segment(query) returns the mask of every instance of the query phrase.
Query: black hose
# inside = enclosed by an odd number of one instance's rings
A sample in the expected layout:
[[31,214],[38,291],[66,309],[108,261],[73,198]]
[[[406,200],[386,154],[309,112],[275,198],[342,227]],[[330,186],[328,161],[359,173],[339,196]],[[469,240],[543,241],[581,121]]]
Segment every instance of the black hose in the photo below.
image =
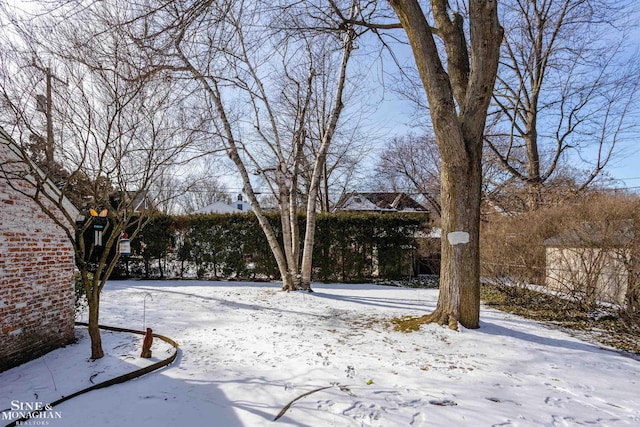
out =
[[[30,412],[27,416],[13,421],[4,427],[15,427],[20,422],[24,422],[35,417],[46,408],[47,410],[68,400],[91,391],[107,387],[112,385],[119,384],[137,378],[171,364],[176,359],[178,352],[178,343],[171,339],[165,336],[153,333],[153,336],[166,342],[173,346],[175,350],[171,356],[165,359],[148,366],[117,377],[97,384],[64,397],[46,405],[42,409]],[[108,330],[112,331],[132,333],[141,335],[145,335],[145,332],[131,329],[115,327],[111,326],[99,325],[100,329]],[[83,322],[75,322],[79,326],[88,326],[88,324]]]

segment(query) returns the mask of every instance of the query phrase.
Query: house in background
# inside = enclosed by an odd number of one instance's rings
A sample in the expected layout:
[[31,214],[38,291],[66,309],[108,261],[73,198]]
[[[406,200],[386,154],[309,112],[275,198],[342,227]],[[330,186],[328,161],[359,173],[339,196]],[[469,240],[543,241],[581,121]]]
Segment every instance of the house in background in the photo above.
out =
[[373,212],[379,213],[398,212],[412,212],[429,214],[429,210],[405,193],[399,192],[352,192],[344,195],[333,208],[333,212],[344,211]]
[[415,276],[425,276],[440,275],[441,254],[441,236],[442,232],[440,228],[436,227],[427,232],[419,230],[415,237],[416,241],[416,252],[414,256],[413,268]]
[[548,239],[544,242],[546,255],[546,283],[547,287],[565,296],[580,298],[584,301],[609,303],[624,305],[630,289],[637,293],[637,284],[629,288],[635,276],[634,270],[638,254],[634,252],[635,229],[633,220],[585,223],[575,229]]
[[[13,367],[74,341],[74,273],[75,269],[74,252],[71,242],[63,229],[58,225],[27,195],[34,191],[34,186],[22,172],[25,168],[19,148],[4,130],[0,129],[0,372]],[[60,192],[51,181],[41,190],[57,198]],[[74,218],[78,216],[78,210],[64,198],[64,208]],[[63,225],[66,221],[61,212],[52,210]]]
[[[333,212],[353,212],[386,214],[397,213],[412,213],[423,214],[428,218],[430,214],[429,210],[404,192],[354,192],[345,194],[334,207]],[[411,260],[408,262],[407,276],[436,275],[440,272],[440,235],[435,228],[428,232],[418,231],[415,236],[416,247],[411,255]]]
[[238,194],[236,202],[235,202],[229,205],[235,208],[241,212],[253,212],[253,210],[251,206],[248,202],[244,201],[243,198],[242,194]]
[[141,213],[144,212],[154,211],[157,209],[149,196],[148,191],[128,191],[127,196],[132,199],[133,212]]
[[122,204],[127,206],[127,210],[131,209],[132,212],[139,213],[150,213],[157,211],[156,207],[151,198],[146,190],[142,190],[138,191],[116,191],[110,195],[110,203],[114,208]]
[[226,214],[241,213],[254,212],[250,204],[244,201],[242,196],[243,195],[239,194],[235,203],[228,204],[221,202],[215,202],[197,210],[192,213],[194,214]]
[[218,201],[208,205],[193,212],[193,214],[226,214],[241,213],[241,211],[223,202]]

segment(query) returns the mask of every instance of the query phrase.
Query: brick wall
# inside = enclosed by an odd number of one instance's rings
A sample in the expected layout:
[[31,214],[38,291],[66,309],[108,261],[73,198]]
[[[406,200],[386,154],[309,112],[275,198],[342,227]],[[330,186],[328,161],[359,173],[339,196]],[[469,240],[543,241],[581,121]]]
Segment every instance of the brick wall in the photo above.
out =
[[[62,229],[37,206],[34,201],[14,190],[0,169],[0,372],[27,361],[38,357],[53,349],[74,341],[74,293],[73,289],[74,255],[70,241]],[[12,185],[28,191],[30,187],[28,181],[11,178]],[[7,151],[0,134],[0,163],[6,159]]]

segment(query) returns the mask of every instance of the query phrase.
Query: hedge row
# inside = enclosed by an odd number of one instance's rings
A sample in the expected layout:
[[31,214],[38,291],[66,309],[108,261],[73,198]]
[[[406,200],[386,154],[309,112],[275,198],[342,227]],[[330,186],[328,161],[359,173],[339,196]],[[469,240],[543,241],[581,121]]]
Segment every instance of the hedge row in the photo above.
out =
[[[251,214],[212,214],[174,217],[163,215],[154,216],[143,230],[139,237],[131,242],[132,257],[123,257],[117,274],[129,276],[156,277],[172,276],[222,279],[235,278],[256,279],[260,278],[279,279],[279,272],[264,235],[255,216]],[[313,262],[313,279],[319,281],[337,281],[348,282],[361,281],[374,276],[387,279],[393,279],[407,276],[411,271],[416,232],[429,228],[428,219],[418,214],[400,214],[341,213],[318,215]],[[277,234],[281,231],[279,215],[269,214],[268,218]],[[304,233],[305,217],[301,214],[298,218],[301,234]]]

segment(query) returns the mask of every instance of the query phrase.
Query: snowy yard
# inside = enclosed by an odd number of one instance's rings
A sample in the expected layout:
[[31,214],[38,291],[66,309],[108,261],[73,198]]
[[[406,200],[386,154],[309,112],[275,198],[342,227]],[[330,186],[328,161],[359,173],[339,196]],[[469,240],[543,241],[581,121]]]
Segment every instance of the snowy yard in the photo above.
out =
[[[368,285],[314,285],[315,293],[280,293],[278,284],[228,282],[166,281],[109,281],[102,296],[101,324],[143,329],[143,304],[146,295],[146,326],[179,342],[180,352],[174,364],[135,380],[85,394],[53,408],[59,418],[38,421],[50,426],[139,426],[249,426],[272,425],[309,426],[370,426],[613,425],[640,425],[640,362],[603,349],[528,320],[483,308],[481,329],[456,332],[432,324],[410,335],[394,331],[383,321],[395,316],[424,314],[434,308],[438,290],[397,288]],[[16,402],[48,402],[149,363],[138,357],[142,337],[121,333],[103,332],[106,358],[87,362],[90,349],[85,329],[77,328],[79,343],[53,352],[41,358],[0,374],[0,414]],[[172,348],[156,339],[153,348],[153,362],[167,357]],[[278,421],[272,421],[285,406],[301,394],[323,387],[329,387],[297,400]],[[10,421],[0,420],[2,427]]]

